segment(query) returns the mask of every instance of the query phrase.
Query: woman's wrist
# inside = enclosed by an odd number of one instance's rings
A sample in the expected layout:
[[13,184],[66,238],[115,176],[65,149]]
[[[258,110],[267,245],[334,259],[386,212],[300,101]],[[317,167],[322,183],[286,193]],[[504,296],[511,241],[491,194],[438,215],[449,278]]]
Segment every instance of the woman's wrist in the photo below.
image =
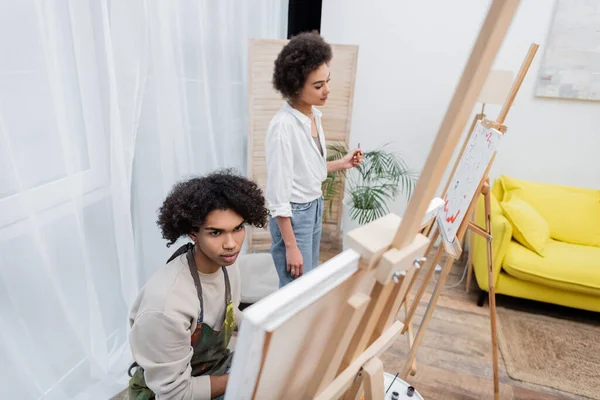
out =
[[338,159],[340,160],[329,161],[327,164],[328,168],[327,167],[328,172],[337,172],[345,169],[344,164],[342,159]]
[[286,249],[290,249],[298,247],[297,246],[297,242],[295,240],[288,242],[290,243],[284,241],[284,242]]

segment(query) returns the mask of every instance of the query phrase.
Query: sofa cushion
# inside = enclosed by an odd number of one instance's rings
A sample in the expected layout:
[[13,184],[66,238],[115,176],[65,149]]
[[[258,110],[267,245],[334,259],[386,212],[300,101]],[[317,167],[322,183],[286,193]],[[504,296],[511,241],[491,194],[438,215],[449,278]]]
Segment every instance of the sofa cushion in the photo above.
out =
[[571,244],[550,239],[546,244],[543,257],[528,249],[514,240],[510,242],[502,267],[508,274],[516,278],[533,282],[561,289],[596,295],[600,296],[600,247]]
[[548,224],[543,218],[530,204],[523,200],[516,194],[510,193],[506,200],[500,203],[505,216],[509,221],[513,227],[513,235],[516,240],[524,246],[542,256],[544,256],[543,252],[550,235],[550,230]]
[[504,199],[511,194],[516,194],[536,209],[548,224],[550,228],[550,236],[557,240],[570,243],[593,246],[600,246],[600,190],[595,190],[523,181],[501,176]]

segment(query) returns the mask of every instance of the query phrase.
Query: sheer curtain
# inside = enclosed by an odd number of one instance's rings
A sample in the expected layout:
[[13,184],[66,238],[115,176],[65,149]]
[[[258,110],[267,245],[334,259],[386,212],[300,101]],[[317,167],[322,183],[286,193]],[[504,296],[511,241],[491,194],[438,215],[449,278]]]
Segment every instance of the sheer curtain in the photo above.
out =
[[[156,226],[156,211],[174,182],[182,177],[230,166],[244,173],[247,163],[247,44],[250,37],[285,38],[287,30],[287,2],[273,0],[235,1],[191,1],[177,3],[157,2],[158,6],[147,9],[149,48],[149,62],[140,115],[133,172],[134,218],[135,223],[136,251],[140,261],[139,279],[143,280],[167,260],[177,245],[168,250]],[[136,73],[130,72],[131,86]],[[131,68],[131,64],[122,64],[122,68]]]
[[112,1],[108,0],[0,0],[0,361],[0,399],[106,399],[123,389],[127,380],[125,370],[131,360],[127,341],[129,308],[139,288],[156,269],[163,265],[169,253],[156,227],[156,210],[174,182],[184,177],[228,166],[244,172],[246,163],[246,47],[249,37],[285,38],[287,0]]

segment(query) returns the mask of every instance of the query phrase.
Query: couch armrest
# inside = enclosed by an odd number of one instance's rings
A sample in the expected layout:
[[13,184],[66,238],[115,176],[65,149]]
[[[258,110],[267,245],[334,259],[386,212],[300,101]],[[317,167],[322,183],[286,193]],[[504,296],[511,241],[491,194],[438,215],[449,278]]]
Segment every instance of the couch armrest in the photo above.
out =
[[[492,232],[493,239],[492,244],[493,267],[494,281],[497,283],[500,273],[502,264],[512,238],[513,229],[510,223],[503,214],[502,210],[498,201],[493,194],[491,197],[491,210]],[[473,249],[473,255],[472,259],[477,283],[482,290],[488,291],[488,270],[486,240],[479,235],[469,232],[474,236]],[[484,197],[480,196],[478,202],[476,212],[476,222],[480,227],[485,227],[485,220]]]

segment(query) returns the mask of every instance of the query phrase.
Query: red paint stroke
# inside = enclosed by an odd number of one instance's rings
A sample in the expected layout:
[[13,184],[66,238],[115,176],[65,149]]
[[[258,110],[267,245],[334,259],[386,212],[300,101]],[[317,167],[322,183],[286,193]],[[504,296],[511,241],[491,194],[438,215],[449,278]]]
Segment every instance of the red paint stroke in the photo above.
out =
[[459,209],[456,214],[452,216],[448,217],[446,217],[446,221],[450,223],[454,223],[459,215],[461,211]]
[[452,216],[449,217],[448,215],[448,211],[449,211],[447,207],[448,203],[447,196],[445,196],[444,208],[443,208],[446,215],[446,219],[445,217],[446,222],[450,223],[454,223],[459,215],[460,215],[461,210],[458,210],[456,214]]
[[486,138],[488,143],[488,147],[492,146],[491,145],[492,132],[487,132],[486,134]]

